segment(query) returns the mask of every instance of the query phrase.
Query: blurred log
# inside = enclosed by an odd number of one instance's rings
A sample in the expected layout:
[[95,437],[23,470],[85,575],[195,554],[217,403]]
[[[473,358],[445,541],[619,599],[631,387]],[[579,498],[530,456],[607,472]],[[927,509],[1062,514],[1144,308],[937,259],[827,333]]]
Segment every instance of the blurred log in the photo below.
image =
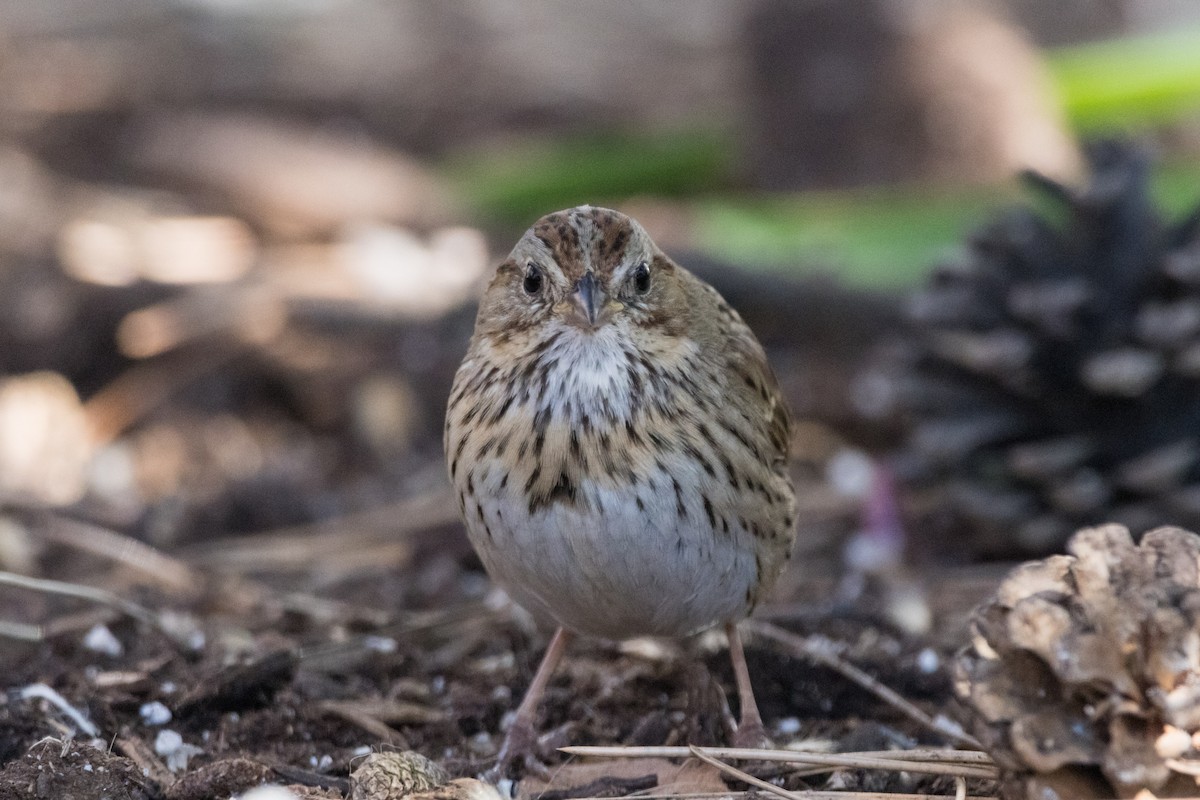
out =
[[260,3],[250,6],[205,0],[176,5],[137,0],[90,3],[85,0],[2,0],[0,12],[6,27],[0,42],[0,128],[41,137],[88,115],[121,114],[156,104],[271,108],[320,117],[351,113],[388,138],[425,152],[523,127],[585,130],[633,122],[676,123],[709,113],[728,115],[736,108],[736,28],[745,0],[618,0],[597,8],[564,0],[496,4],[471,0],[416,3],[358,0],[330,3]]
[[90,186],[71,190],[66,222],[57,232],[57,252],[64,271],[73,278],[102,285],[127,286],[142,280],[171,284],[186,284],[228,282],[245,274],[257,258],[257,244],[246,223],[231,217],[198,215],[184,198],[169,192]]
[[326,236],[357,222],[392,222],[425,226],[448,220],[453,210],[448,191],[433,174],[411,159],[365,137],[340,134],[321,127],[252,115],[186,113],[153,115],[140,127],[130,157],[137,168],[155,176],[178,181],[228,202],[246,218],[283,238],[304,239]]
[[5,27],[0,35],[0,130],[36,138],[54,122],[82,115],[125,111],[159,97],[178,92],[195,80],[196,64],[180,55],[185,45],[181,15],[166,5],[147,0],[114,0],[100,4],[79,0],[55,0],[54,4],[27,0],[4,0],[0,8]]
[[62,218],[59,180],[51,175],[44,165],[24,150],[5,144],[0,144],[0,253],[29,257],[41,256],[47,252],[55,231]]
[[278,336],[286,323],[287,314],[285,306],[276,293],[265,287],[245,285],[232,287],[217,287],[193,291],[167,301],[138,309],[123,319],[116,332],[117,345],[123,354],[132,358],[148,358],[199,340],[215,338],[219,335],[227,335],[234,341],[246,344],[265,344]]
[[128,362],[113,347],[113,335],[118,323],[131,311],[167,296],[169,289],[144,282],[125,287],[100,286],[71,280],[53,265],[44,261],[8,261],[0,257],[0,375],[52,369],[66,376],[83,397],[87,397],[114,377]]
[[[989,0],[989,4],[1007,13],[1023,26],[1039,45],[1050,47],[1117,37],[1138,14],[1136,0],[1057,0],[1052,5],[1040,0]],[[1148,6],[1163,5],[1159,12],[1172,4],[1144,4]]]
[[181,347],[164,354],[157,359],[141,362],[123,372],[88,399],[85,408],[90,442],[108,444],[164,404],[183,388],[214,371],[245,352],[240,343],[215,337],[215,341],[189,342],[190,347]]
[[751,75],[749,90],[751,122],[746,153],[754,183],[763,188],[786,189],[856,185],[914,180],[991,181],[1008,179],[1016,170],[1031,168],[1056,177],[1072,177],[1081,170],[1080,158],[1052,98],[1049,81],[1036,53],[1020,32],[975,4],[952,0],[916,0],[902,4],[876,0],[848,4],[833,2],[795,3],[788,0],[758,0],[748,20],[745,35]]
[[86,415],[74,388],[60,374],[40,372],[0,380],[0,501],[13,500],[36,505],[56,505],[74,502],[82,496],[86,485],[85,471],[93,451]]

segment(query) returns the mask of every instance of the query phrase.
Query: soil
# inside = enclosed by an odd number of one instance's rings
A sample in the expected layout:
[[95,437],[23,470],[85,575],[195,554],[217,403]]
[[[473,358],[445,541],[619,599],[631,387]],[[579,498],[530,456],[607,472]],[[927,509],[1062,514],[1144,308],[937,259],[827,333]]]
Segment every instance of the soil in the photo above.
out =
[[[248,541],[200,543],[175,560],[197,584],[189,595],[148,585],[150,580],[77,553],[43,558],[47,576],[97,585],[138,585],[133,595],[157,622],[151,625],[103,605],[29,592],[5,592],[5,618],[41,620],[44,641],[5,644],[0,660],[9,697],[0,707],[0,798],[222,798],[267,781],[321,789],[326,797],[346,796],[350,771],[368,753],[383,750],[417,750],[459,777],[479,774],[493,764],[506,714],[514,707],[537,665],[547,637],[493,591],[457,528],[414,534],[408,563],[329,568],[340,575],[319,577],[319,558],[305,575],[221,570],[201,565],[213,553]],[[584,640],[575,644],[547,691],[542,718],[543,760],[553,768],[571,761],[553,749],[566,744],[723,744],[728,740],[726,697],[735,697],[726,653],[717,638],[702,636],[693,641],[620,644]],[[781,589],[790,592],[759,612],[790,631],[824,634],[845,646],[845,658],[932,714],[955,715],[948,671],[953,643],[962,641],[963,592],[983,595],[992,576],[930,582],[938,627],[928,634],[903,633],[882,614],[881,594],[870,589],[851,604],[832,611],[821,599],[833,593],[835,563],[819,556],[785,575]],[[804,663],[753,637],[746,647],[760,707],[775,743],[840,752],[947,744],[830,669]],[[757,772],[792,788],[829,786],[887,791],[953,791],[952,782],[906,774],[848,772],[802,777],[767,767]],[[21,689],[36,683],[51,687],[97,728],[93,736],[44,699],[22,699]],[[192,749],[188,758],[156,746],[170,730]],[[167,721],[148,717],[152,702],[170,711]],[[107,648],[96,649],[97,629],[112,634]]]

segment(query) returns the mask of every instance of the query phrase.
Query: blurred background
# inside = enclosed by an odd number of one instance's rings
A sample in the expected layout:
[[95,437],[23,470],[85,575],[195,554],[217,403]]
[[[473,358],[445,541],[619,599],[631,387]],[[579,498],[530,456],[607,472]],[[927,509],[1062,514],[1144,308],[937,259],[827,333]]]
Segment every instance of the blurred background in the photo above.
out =
[[[586,202],[616,206],[641,219],[662,247],[724,291],[766,342],[799,421],[797,475],[808,487],[809,542],[837,542],[855,528],[872,463],[905,439],[895,420],[864,413],[862,370],[881,343],[911,321],[909,293],[972,247],[971,232],[1013,204],[1063,216],[1023,191],[1015,176],[1027,168],[1072,187],[1087,182],[1086,140],[1131,136],[1154,164],[1147,202],[1168,220],[1184,216],[1200,194],[1200,5],[1182,0],[942,0],[790,2],[783,0],[624,0],[598,5],[556,0],[109,0],[0,1],[0,499],[12,509],[0,531],[0,567],[35,573],[53,571],[30,513],[51,508],[207,564],[247,570],[271,554],[232,546],[246,533],[290,531],[343,543],[328,555],[313,537],[275,563],[336,582],[366,565],[397,567],[436,552],[447,576],[474,565],[445,496],[440,436],[445,394],[472,327],[474,300],[489,272],[528,224],[548,211]],[[1061,533],[1041,531],[1015,550],[1053,547]],[[407,588],[390,586],[380,594],[400,606]]]
[[[963,642],[971,605],[994,590],[1008,560],[1060,551],[1077,526],[1117,519],[1138,532],[1166,522],[1200,529],[1200,4],[1192,0],[0,0],[0,785],[42,786],[44,759],[81,760],[54,775],[140,782],[148,774],[160,788],[192,764],[249,755],[268,775],[193,796],[222,796],[272,777],[267,764],[340,776],[381,743],[445,759],[455,774],[472,774],[494,759],[506,715],[536,666],[542,644],[528,621],[492,589],[458,522],[440,447],[446,395],[473,328],[475,302],[493,267],[535,218],[579,203],[608,204],[637,217],[670,255],[714,284],[739,310],[766,346],[796,419],[793,470],[802,508],[796,557],[759,617],[843,642],[857,665],[939,717],[952,706],[948,659]],[[546,695],[545,726],[559,742],[723,741],[720,681],[732,685],[720,642],[630,644],[617,653],[580,642]],[[749,655],[761,707],[778,742],[819,738],[861,751],[930,738],[834,674],[751,639]],[[44,705],[45,683],[88,711],[115,753],[32,747],[83,728]],[[55,796],[125,796],[97,788],[48,790]],[[175,730],[175,749],[150,747]]]

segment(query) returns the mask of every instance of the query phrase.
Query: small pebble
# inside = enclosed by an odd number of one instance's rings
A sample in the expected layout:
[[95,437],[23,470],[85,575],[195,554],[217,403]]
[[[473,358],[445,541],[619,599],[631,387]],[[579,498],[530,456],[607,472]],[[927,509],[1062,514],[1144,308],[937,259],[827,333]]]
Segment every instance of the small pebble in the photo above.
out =
[[666,661],[671,655],[671,651],[659,640],[643,637],[623,641],[619,646],[621,652],[631,656],[649,661]]
[[459,585],[465,596],[474,599],[485,597],[491,588],[490,581],[481,573],[467,573],[459,580]]
[[168,756],[176,751],[183,743],[182,737],[178,732],[168,729],[160,730],[155,739],[154,746],[156,754],[163,757]]
[[113,657],[120,656],[123,652],[123,646],[107,626],[100,624],[96,624],[85,635],[83,641],[84,647],[92,651]]
[[1157,739],[1155,743],[1155,749],[1158,756],[1165,759],[1172,758],[1179,758],[1191,750],[1192,742],[1192,736],[1186,731],[1170,725],[1165,725],[1163,733]]
[[206,644],[206,635],[199,620],[191,614],[167,609],[160,612],[159,618],[164,628],[173,639],[184,644],[192,651],[197,652],[203,650]]
[[396,652],[398,648],[398,644],[395,638],[373,635],[369,635],[363,638],[364,647],[369,650],[381,653],[388,654]]
[[139,709],[139,714],[144,723],[148,725],[155,726],[166,724],[172,719],[172,713],[165,705],[157,701],[153,701],[143,704]]
[[935,672],[940,668],[941,662],[939,655],[931,648],[924,648],[919,653],[917,657],[917,669],[924,674],[931,674]]
[[479,731],[467,740],[467,746],[470,752],[480,756],[489,757],[495,756],[498,748],[497,744],[493,742],[492,737],[485,731]]
[[155,753],[164,758],[166,765],[171,772],[178,772],[185,769],[191,757],[202,752],[200,748],[184,743],[181,734],[167,728],[159,731],[155,739],[154,745]]
[[154,737],[154,752],[162,756],[167,756],[179,749],[179,746],[183,744],[183,737],[169,728],[157,732],[159,735]]
[[276,785],[263,785],[252,789],[241,795],[237,795],[237,800],[299,800],[298,796],[288,789],[284,787]]
[[874,470],[870,458],[862,451],[846,448],[838,451],[829,461],[826,471],[827,480],[837,492],[848,497],[865,497],[870,489]]
[[801,724],[799,719],[795,717],[788,717],[779,720],[776,727],[780,735],[788,736],[797,734],[801,729]]

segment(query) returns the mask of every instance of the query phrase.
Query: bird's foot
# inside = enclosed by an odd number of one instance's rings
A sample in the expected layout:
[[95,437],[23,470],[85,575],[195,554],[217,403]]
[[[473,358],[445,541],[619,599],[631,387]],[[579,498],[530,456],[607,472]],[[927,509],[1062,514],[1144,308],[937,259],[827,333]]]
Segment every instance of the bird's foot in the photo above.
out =
[[770,749],[774,746],[760,719],[759,720],[745,721],[738,725],[733,737],[733,747],[741,749]]
[[540,759],[539,738],[532,724],[528,721],[518,718],[513,723],[507,732],[497,757],[496,764],[483,775],[486,781],[495,784],[498,780],[511,776],[513,767],[519,762],[522,766],[525,774],[533,775],[544,780],[549,778],[549,769]]

